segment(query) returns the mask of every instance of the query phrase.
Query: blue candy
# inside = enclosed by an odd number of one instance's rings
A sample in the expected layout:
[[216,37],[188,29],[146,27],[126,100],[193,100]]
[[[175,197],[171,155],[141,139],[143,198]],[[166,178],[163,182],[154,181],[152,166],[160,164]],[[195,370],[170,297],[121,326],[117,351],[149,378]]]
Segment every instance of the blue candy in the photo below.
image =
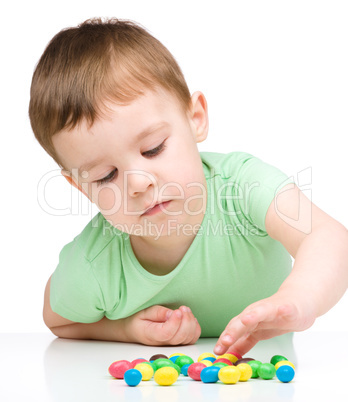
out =
[[124,374],[124,379],[128,386],[136,386],[140,383],[142,379],[142,375],[140,371],[136,369],[128,369]]
[[284,366],[280,366],[276,371],[276,375],[280,382],[287,383],[289,382],[293,379],[295,375],[295,371],[291,366],[287,365],[282,365]]
[[187,364],[182,367],[181,368],[181,374],[185,375],[183,376],[188,376],[188,369],[190,365],[191,364]]
[[202,382],[205,383],[214,383],[218,381],[218,375],[220,368],[220,367],[215,366],[211,366],[203,369],[200,374]]
[[177,359],[179,359],[177,358],[181,356],[179,355],[175,355],[169,358],[169,360],[170,360],[175,364]]
[[216,358],[210,357],[205,357],[204,360],[207,360],[212,362],[213,364],[215,362]]

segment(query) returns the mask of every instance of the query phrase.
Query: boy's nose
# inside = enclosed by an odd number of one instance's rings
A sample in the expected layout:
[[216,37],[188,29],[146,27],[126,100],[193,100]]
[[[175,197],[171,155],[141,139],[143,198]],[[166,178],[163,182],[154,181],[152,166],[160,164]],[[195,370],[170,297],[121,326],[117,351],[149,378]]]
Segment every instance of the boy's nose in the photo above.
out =
[[139,170],[135,171],[129,171],[125,172],[124,189],[128,194],[130,196],[135,196],[139,193],[146,192],[151,185],[156,189],[158,189],[156,178],[151,174],[147,172]]

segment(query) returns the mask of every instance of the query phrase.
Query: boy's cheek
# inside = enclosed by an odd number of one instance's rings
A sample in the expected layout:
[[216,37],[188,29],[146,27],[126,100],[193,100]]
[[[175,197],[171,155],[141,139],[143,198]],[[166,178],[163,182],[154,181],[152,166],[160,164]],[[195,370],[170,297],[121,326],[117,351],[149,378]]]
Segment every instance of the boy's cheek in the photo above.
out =
[[113,188],[106,187],[102,189],[98,192],[92,195],[93,202],[98,206],[100,210],[103,215],[111,215],[115,214],[120,211],[121,205],[121,195],[116,193]]

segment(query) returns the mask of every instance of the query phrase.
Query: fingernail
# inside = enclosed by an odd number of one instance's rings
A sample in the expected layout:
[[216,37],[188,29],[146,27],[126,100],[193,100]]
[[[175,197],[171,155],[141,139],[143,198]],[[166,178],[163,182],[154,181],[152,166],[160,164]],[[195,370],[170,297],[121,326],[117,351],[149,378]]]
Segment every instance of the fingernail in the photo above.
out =
[[215,347],[214,351],[217,355],[218,354],[222,353],[223,349],[222,346],[219,345]]
[[232,343],[232,341],[233,341],[231,336],[230,335],[226,335],[222,337],[221,340],[227,343]]
[[171,316],[173,312],[174,311],[168,310],[166,314],[166,319],[168,320]]

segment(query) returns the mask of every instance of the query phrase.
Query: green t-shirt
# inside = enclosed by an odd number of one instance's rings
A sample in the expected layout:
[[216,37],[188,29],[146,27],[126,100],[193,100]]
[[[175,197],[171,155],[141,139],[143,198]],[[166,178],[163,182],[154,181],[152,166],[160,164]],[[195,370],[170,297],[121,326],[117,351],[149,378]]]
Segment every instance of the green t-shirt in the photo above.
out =
[[265,218],[268,208],[276,194],[282,187],[292,181],[284,173],[249,154],[239,152],[223,153],[200,152],[208,190],[207,209],[200,229],[187,252],[174,270],[167,275],[157,276],[150,273],[141,266],[134,253],[130,241],[129,235],[110,225],[99,212],[78,236],[63,248],[59,257],[59,263],[52,276],[50,299],[52,310],[62,316],[76,322],[90,323],[98,321],[105,316],[109,319],[124,318],[153,305],[163,305],[173,309],[183,305],[189,306],[200,324],[203,337],[218,337],[229,321],[251,303],[274,294],[291,271],[292,261],[284,246],[270,237],[265,230]]

